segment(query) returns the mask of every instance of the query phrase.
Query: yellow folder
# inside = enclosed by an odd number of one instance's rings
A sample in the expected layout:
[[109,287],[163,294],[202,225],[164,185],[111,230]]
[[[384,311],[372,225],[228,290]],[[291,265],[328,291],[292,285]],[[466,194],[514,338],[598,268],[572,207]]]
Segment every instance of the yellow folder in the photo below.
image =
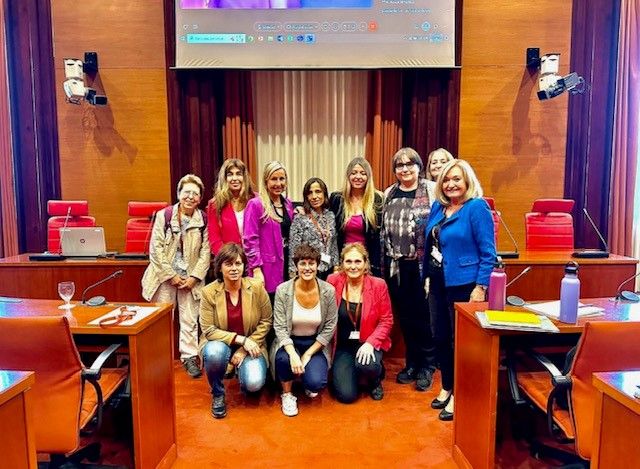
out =
[[540,318],[536,315],[532,313],[505,311],[486,310],[485,312],[487,320],[491,324],[517,325],[526,326],[537,326],[541,324]]

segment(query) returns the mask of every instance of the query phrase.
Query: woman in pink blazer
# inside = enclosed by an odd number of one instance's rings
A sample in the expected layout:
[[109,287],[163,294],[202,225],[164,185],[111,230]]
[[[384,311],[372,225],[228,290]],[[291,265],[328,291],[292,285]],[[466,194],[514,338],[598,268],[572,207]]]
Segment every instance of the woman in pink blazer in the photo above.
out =
[[272,302],[278,285],[288,278],[284,261],[288,258],[288,240],[293,214],[293,207],[291,201],[285,197],[287,182],[287,175],[286,170],[280,162],[274,161],[265,165],[259,196],[249,200],[245,210],[243,237],[243,246],[248,259],[249,272],[255,278],[261,279],[264,283]]
[[240,159],[232,158],[224,161],[219,171],[213,198],[208,201],[207,212],[211,253],[215,256],[223,245],[230,242],[242,244],[242,236],[245,210],[248,200],[255,196],[253,185],[245,164]]
[[369,394],[373,400],[382,400],[383,394],[382,381],[384,377],[384,367],[382,361],[382,354],[391,348],[390,334],[393,322],[389,293],[385,281],[370,274],[370,266],[368,254],[365,247],[359,243],[348,243],[342,250],[340,272],[330,275],[327,281],[335,287],[338,310],[338,325],[334,343],[335,347],[332,370],[333,384],[336,397],[340,402],[351,403],[358,399],[358,383],[361,377],[367,382]]

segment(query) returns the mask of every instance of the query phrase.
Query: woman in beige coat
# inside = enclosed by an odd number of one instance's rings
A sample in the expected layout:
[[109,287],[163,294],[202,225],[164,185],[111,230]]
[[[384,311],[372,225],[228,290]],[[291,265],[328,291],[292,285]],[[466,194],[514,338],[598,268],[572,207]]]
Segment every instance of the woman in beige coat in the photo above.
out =
[[196,378],[202,375],[197,361],[198,319],[200,294],[210,262],[210,249],[205,215],[198,207],[205,187],[199,177],[189,174],[180,179],[177,187],[178,203],[163,210],[156,214],[150,241],[149,265],[142,278],[142,294],[145,299],[152,302],[177,303],[180,328],[179,337],[179,352],[185,369],[189,375]]
[[247,273],[247,259],[240,245],[233,243],[226,243],[219,251],[214,262],[214,273],[216,280],[202,289],[200,316],[200,323],[202,331],[200,346],[203,358],[205,372],[212,389],[213,399],[211,409],[212,415],[216,418],[226,417],[225,389],[223,379],[229,363],[236,368],[241,389],[247,392],[258,392],[264,385],[266,378],[268,358],[265,339],[272,325],[272,310],[270,301],[262,281],[246,277]]

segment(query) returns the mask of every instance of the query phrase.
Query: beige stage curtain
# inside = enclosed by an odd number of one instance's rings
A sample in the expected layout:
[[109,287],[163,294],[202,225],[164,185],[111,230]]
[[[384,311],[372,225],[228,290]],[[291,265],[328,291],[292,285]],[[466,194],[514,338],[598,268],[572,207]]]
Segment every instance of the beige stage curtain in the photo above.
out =
[[367,124],[368,72],[364,71],[256,71],[252,73],[256,140],[257,180],[261,179],[263,166],[274,159],[282,162],[287,169],[289,178],[289,197],[295,201],[301,201],[304,183],[312,176],[318,176],[326,182],[330,192],[342,188],[346,164],[355,156],[364,156]]
[[[640,256],[640,228],[640,220],[634,221],[634,194],[636,190],[636,177],[638,153],[638,140],[640,133],[640,39],[639,23],[640,8],[638,0],[622,0],[621,5],[618,56],[617,91],[614,116],[611,199],[610,246],[611,251],[618,254]],[[632,250],[632,243],[636,246]]]
[[8,79],[4,9],[4,2],[0,6],[0,224],[1,228],[0,233],[0,257],[6,257],[18,254],[18,240],[17,219],[13,181],[13,166],[12,155],[10,109],[8,87]]

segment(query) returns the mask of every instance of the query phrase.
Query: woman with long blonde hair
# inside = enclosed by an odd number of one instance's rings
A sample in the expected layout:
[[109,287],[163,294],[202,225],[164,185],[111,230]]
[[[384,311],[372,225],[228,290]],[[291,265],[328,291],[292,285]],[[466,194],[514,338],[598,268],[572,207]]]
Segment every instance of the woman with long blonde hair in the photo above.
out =
[[243,238],[243,246],[247,256],[249,271],[252,276],[264,281],[266,289],[272,300],[277,286],[285,280],[288,276],[285,271],[285,259],[288,259],[288,245],[289,233],[293,216],[293,206],[290,200],[285,196],[287,185],[287,171],[279,161],[273,161],[265,165],[259,195],[249,200],[245,210]]
[[338,249],[340,252],[347,243],[359,242],[365,246],[369,254],[372,275],[381,276],[380,267],[380,247],[379,234],[383,202],[382,193],[376,190],[373,178],[371,165],[364,157],[356,157],[351,160],[346,169],[343,189],[332,193],[329,200],[329,206],[336,219]]
[[219,171],[213,198],[209,200],[207,207],[207,214],[209,230],[209,241],[212,253],[216,255],[224,244],[231,242],[241,245],[245,210],[248,200],[255,196],[253,185],[245,164],[237,158],[231,158],[224,161]]

